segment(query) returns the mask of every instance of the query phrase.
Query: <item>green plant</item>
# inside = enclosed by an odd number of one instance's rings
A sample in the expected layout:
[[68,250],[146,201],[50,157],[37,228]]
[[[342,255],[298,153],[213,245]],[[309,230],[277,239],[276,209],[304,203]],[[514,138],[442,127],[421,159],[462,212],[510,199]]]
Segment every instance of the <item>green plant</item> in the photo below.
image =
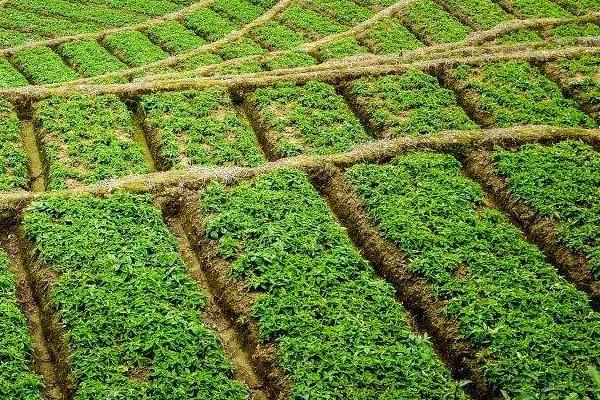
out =
[[105,179],[121,177],[128,174],[144,173],[148,172],[141,149],[132,139],[133,129],[130,113],[122,102],[115,95],[109,95],[93,97],[88,95],[77,94],[67,98],[52,97],[38,103],[34,111],[34,121],[38,129],[38,140],[41,145],[43,155],[47,163],[47,189],[61,189],[81,184],[92,184]]
[[216,334],[204,325],[201,316],[207,302],[189,276],[177,249],[176,240],[164,224],[160,211],[152,206],[151,197],[118,193],[106,199],[95,198],[88,194],[70,198],[51,196],[30,205],[24,217],[24,231],[36,248],[37,261],[56,274],[56,280],[47,294],[48,299],[59,315],[70,350],[69,362],[70,374],[77,388],[74,398],[80,400],[104,398],[124,399],[185,400],[190,399],[243,400],[249,397],[243,385],[232,380],[232,368],[225,356]]
[[408,135],[412,136],[454,129],[461,130],[479,128],[457,104],[455,96],[453,92],[440,86],[436,78],[419,71],[413,70],[400,75],[390,75],[377,78],[365,78],[354,81],[349,85],[349,92],[354,102],[363,110],[371,125],[386,136],[393,137]]
[[581,126],[590,128],[596,126],[596,122],[584,113],[578,109],[575,102],[563,96],[558,86],[547,78],[536,68],[525,62],[519,61],[490,64],[477,68],[463,66],[458,68],[454,75],[454,79],[462,88],[472,92],[476,95],[478,106],[481,110],[490,115],[495,125],[501,127],[529,124],[541,124],[563,126]]
[[31,371],[30,367],[33,356],[32,344],[28,334],[26,319],[19,308],[16,289],[17,285],[16,279],[10,268],[10,260],[6,254],[0,249],[0,396],[5,399],[24,400],[42,400],[41,392],[43,387],[43,383],[41,377]]
[[158,156],[174,169],[196,165],[225,165],[256,166],[264,161],[254,134],[248,122],[237,114],[226,90],[219,89],[198,91],[167,92],[143,96],[139,106],[144,116],[144,124],[154,135],[159,147]]
[[36,47],[32,48],[27,48],[15,53],[12,59],[15,64],[28,79],[38,84],[45,84],[65,82],[79,78],[79,74],[74,71],[64,64],[60,56],[47,47]]
[[291,381],[291,399],[466,399],[458,383],[453,381],[437,357],[428,339],[411,331],[406,312],[394,297],[394,289],[387,283],[375,277],[371,268],[355,249],[343,228],[338,225],[304,173],[291,170],[279,170],[229,188],[214,182],[201,192],[201,207],[206,216],[203,227],[207,236],[217,242],[219,255],[229,261],[231,278],[246,283],[250,291],[259,294],[252,310],[262,340],[277,343],[277,359]]
[[558,221],[557,235],[560,241],[572,249],[586,256],[597,279],[600,279],[600,236],[597,232],[600,228],[600,156],[591,146],[575,141],[565,141],[551,146],[533,145],[522,146],[518,151],[496,150],[494,157],[498,170],[507,179],[514,197],[531,206],[540,217]]
[[14,108],[11,103],[4,99],[0,99],[0,192],[27,188],[29,182],[28,165],[29,163],[27,155],[22,145],[21,132],[21,124]]
[[588,372],[589,367],[598,368],[600,353],[600,315],[590,308],[588,297],[563,278],[534,245],[528,243],[520,232],[498,211],[487,206],[482,188],[465,177],[457,160],[449,155],[424,152],[415,152],[395,158],[389,165],[362,164],[351,168],[346,175],[355,188],[368,214],[377,224],[383,235],[407,256],[409,271],[430,285],[434,300],[439,300],[442,313],[458,324],[458,336],[472,345],[475,351],[473,355],[483,366],[483,371],[490,385],[508,398],[525,399],[591,399],[593,382]]
[[304,85],[280,84],[272,87],[260,88],[249,96],[249,102],[256,110],[262,124],[268,129],[268,133],[272,138],[275,151],[282,156],[291,156],[303,153],[314,154],[328,154],[346,151],[359,143],[367,142],[370,138],[365,132],[358,120],[332,86],[324,83],[310,81]]

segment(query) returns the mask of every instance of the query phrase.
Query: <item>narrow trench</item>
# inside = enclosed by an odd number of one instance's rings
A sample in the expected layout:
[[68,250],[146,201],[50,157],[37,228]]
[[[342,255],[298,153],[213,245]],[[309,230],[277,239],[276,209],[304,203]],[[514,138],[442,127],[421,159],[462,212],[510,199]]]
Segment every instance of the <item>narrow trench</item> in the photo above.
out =
[[134,105],[131,111],[132,116],[133,134],[132,138],[138,145],[143,153],[144,159],[151,173],[152,172],[157,172],[157,167],[154,158],[149,146],[148,142],[148,138],[146,134],[145,130],[143,126],[143,119],[138,110],[136,110],[136,106]]
[[24,148],[28,156],[29,163],[30,183],[31,190],[35,192],[41,192],[45,191],[46,185],[45,171],[36,136],[33,123],[30,119],[25,121],[21,121],[22,127],[22,137]]
[[216,332],[223,346],[228,359],[232,361],[234,368],[234,377],[245,384],[251,392],[251,400],[270,400],[268,393],[264,390],[265,384],[255,370],[249,350],[245,348],[241,333],[236,329],[236,325],[232,317],[228,316],[219,305],[213,288],[204,272],[202,264],[193,250],[186,232],[176,216],[165,219],[170,230],[177,238],[179,251],[183,258],[190,274],[207,296],[207,305],[204,315],[204,323]]
[[70,394],[65,385],[60,382],[58,371],[57,362],[50,349],[48,332],[43,321],[43,314],[39,298],[34,291],[30,274],[22,256],[23,248],[19,243],[20,235],[15,229],[9,229],[0,239],[6,244],[5,248],[11,257],[12,270],[17,278],[17,294],[21,309],[26,316],[29,334],[32,343],[34,360],[34,369],[42,378],[44,382],[43,396],[45,400],[66,400],[71,398]]
[[249,92],[230,92],[230,96],[234,105],[250,124],[256,138],[261,151],[266,157],[267,161],[271,162],[283,158],[278,155],[274,147],[269,141],[268,134],[262,126],[247,99]]

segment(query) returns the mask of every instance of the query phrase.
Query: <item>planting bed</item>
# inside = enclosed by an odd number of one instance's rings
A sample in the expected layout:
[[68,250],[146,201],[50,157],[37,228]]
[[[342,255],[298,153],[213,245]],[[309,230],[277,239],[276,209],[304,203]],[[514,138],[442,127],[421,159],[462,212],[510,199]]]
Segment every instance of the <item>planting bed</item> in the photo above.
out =
[[0,399],[45,400],[163,399],[242,400],[489,400],[600,400],[600,90],[600,1],[594,0],[0,0]]

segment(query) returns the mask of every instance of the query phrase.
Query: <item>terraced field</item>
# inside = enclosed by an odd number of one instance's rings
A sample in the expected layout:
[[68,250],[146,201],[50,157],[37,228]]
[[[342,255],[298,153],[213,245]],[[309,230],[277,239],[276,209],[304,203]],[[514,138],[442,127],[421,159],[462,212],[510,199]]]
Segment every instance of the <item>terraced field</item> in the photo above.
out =
[[0,399],[45,400],[197,399],[210,400],[322,400],[473,399],[600,400],[600,0],[90,0],[1,0],[0,11]]

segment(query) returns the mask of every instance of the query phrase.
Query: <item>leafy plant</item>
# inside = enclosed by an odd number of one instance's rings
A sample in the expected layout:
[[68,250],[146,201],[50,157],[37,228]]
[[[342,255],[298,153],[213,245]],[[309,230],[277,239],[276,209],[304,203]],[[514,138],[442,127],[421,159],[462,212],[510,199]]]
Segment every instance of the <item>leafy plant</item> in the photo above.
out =
[[159,157],[175,169],[192,165],[201,165],[220,166],[225,165],[256,166],[264,161],[256,139],[248,121],[237,115],[227,91],[222,89],[210,89],[212,90],[169,92],[159,93],[145,96],[141,99],[140,108],[144,115],[144,124],[152,132],[159,143]]
[[371,268],[355,249],[343,228],[338,225],[304,173],[291,170],[279,170],[227,189],[221,183],[211,183],[201,194],[201,206],[206,215],[204,229],[208,237],[218,242],[220,255],[230,261],[231,278],[245,282],[251,291],[259,294],[252,312],[258,323],[259,335],[263,340],[277,343],[277,360],[291,379],[291,399],[466,399],[459,386],[453,381],[437,357],[428,339],[411,331],[405,309],[394,299],[394,288],[375,277]]
[[442,130],[457,129],[474,129],[479,128],[457,104],[455,96],[453,92],[440,86],[436,78],[419,71],[413,70],[400,75],[391,75],[374,78],[365,78],[354,81],[350,84],[350,93],[353,99],[366,113],[371,125],[386,136],[395,137],[407,135],[411,136],[438,132]]
[[536,68],[525,62],[519,61],[509,61],[511,62],[488,64],[478,68],[462,66],[457,69],[454,74],[454,79],[459,86],[474,93],[480,109],[490,115],[496,125],[500,127],[506,127],[529,124],[543,124],[561,126],[581,126],[590,128],[596,126],[596,122],[576,107],[574,100],[567,99],[563,96],[558,86],[547,78]]
[[359,143],[365,142],[370,139],[341,96],[337,95],[333,86],[323,83],[310,81],[304,85],[280,84],[272,87],[260,88],[249,96],[249,101],[256,110],[261,121],[267,128],[274,141],[273,145],[278,153],[283,156],[291,156],[303,153],[314,154],[328,154],[346,151]]
[[575,141],[565,141],[551,146],[529,145],[523,146],[517,151],[497,150],[494,156],[499,172],[507,178],[512,194],[518,199],[533,207],[540,217],[553,219],[558,222],[557,236],[564,244],[586,256],[597,279],[600,279],[600,237],[598,233],[600,228],[600,156],[591,146]]
[[0,396],[7,399],[24,400],[42,400],[41,392],[43,385],[42,378],[30,370],[33,353],[32,345],[28,333],[26,320],[20,309],[17,300],[16,288],[17,284],[16,279],[10,269],[10,261],[6,253],[0,250]]
[[58,312],[71,352],[68,360],[72,378],[78,387],[74,399],[82,400],[104,398],[124,399],[128,398],[164,400],[193,399],[237,400],[248,399],[247,390],[232,378],[232,367],[226,359],[216,334],[204,326],[201,317],[206,301],[188,274],[183,261],[177,251],[176,240],[164,224],[160,211],[152,206],[150,197],[119,193],[107,199],[95,198],[88,194],[72,198],[51,196],[31,204],[24,217],[25,234],[34,243],[38,260],[58,275],[49,293],[51,304]]
[[395,158],[389,165],[360,164],[351,168],[346,175],[355,188],[366,210],[386,238],[398,247],[408,258],[408,270],[431,286],[434,299],[441,301],[443,314],[458,323],[458,336],[475,347],[477,359],[482,363],[485,376],[492,387],[506,394],[507,398],[530,399],[579,399],[592,398],[592,380],[588,373],[588,367],[598,368],[600,356],[600,315],[590,308],[588,297],[563,278],[536,247],[525,240],[520,231],[510,224],[500,212],[486,205],[482,188],[464,176],[459,162],[450,155],[416,152]]
[[97,96],[96,97],[77,94],[67,98],[52,97],[39,103],[34,111],[34,120],[38,130],[39,139],[48,170],[48,190],[61,189],[81,184],[91,184],[102,180],[131,174],[148,172],[141,149],[132,139],[133,129],[130,113],[122,102],[114,95]]

